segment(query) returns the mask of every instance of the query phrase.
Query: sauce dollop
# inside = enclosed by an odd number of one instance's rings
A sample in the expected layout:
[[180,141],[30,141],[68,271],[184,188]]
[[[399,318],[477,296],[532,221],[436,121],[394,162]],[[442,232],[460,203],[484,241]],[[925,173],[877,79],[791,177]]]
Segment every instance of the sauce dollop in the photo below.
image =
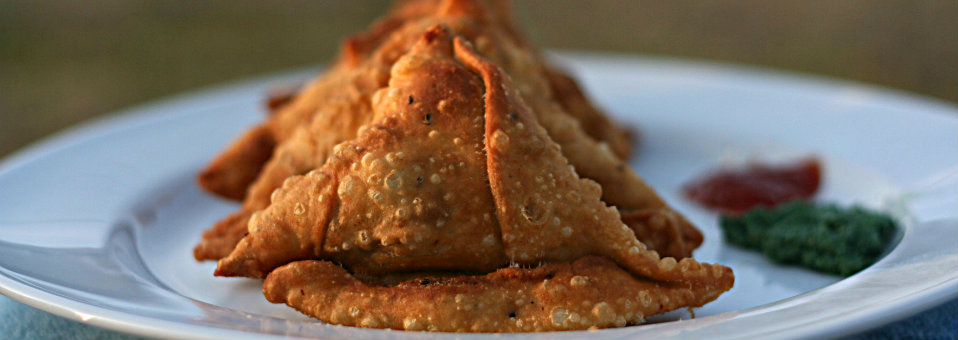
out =
[[738,215],[756,206],[774,207],[780,203],[796,199],[808,199],[817,192],[821,181],[821,167],[817,158],[807,158],[796,162],[780,165],[751,164],[743,168],[717,170],[706,174],[690,182],[683,187],[684,193],[691,199],[702,205],[729,215]]

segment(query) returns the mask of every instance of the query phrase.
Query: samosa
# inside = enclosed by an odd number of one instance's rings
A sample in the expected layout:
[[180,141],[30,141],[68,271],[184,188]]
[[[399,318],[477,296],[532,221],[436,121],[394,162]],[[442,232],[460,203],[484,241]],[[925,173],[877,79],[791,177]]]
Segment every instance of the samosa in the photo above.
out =
[[271,302],[285,303],[323,321],[345,325],[416,330],[492,332],[565,330],[620,326],[642,322],[646,316],[678,308],[702,306],[733,286],[734,276],[729,267],[661,256],[635,236],[647,221],[675,218],[671,208],[647,209],[649,218],[637,218],[632,228],[624,223],[618,210],[602,201],[602,187],[591,179],[580,178],[570,161],[505,71],[478,53],[465,36],[440,23],[427,29],[390,70],[388,86],[376,91],[371,99],[373,118],[350,140],[336,145],[325,164],[304,174],[290,177],[273,193],[267,208],[252,214],[246,234],[230,254],[218,262],[216,275],[265,277],[264,293]]

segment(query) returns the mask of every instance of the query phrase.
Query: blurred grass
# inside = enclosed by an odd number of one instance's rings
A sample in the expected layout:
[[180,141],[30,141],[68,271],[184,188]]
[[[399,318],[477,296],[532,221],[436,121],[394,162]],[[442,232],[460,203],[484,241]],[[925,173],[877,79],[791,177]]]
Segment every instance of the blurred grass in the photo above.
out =
[[[325,62],[333,57],[343,35],[362,29],[389,5],[382,1],[296,1],[266,2],[246,0],[170,1],[135,0],[47,1],[5,0],[0,1],[0,156],[66,126],[131,105],[204,86],[282,70]],[[958,1],[927,0],[767,1],[580,1],[563,0],[555,1],[517,1],[517,18],[531,39],[543,47],[618,51],[731,61],[846,78],[916,92],[958,103]]]

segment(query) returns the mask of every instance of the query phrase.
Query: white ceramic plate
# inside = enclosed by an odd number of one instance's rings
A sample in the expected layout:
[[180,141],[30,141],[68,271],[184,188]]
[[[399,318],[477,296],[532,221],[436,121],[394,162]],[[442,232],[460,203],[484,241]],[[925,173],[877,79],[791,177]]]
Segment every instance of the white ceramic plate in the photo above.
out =
[[[809,78],[731,66],[647,58],[565,54],[557,57],[577,73],[598,102],[625,124],[641,127],[642,139],[632,166],[705,232],[706,242],[695,254],[702,261],[723,263],[735,269],[736,286],[716,301],[697,310],[694,320],[683,310],[654,318],[651,325],[578,333],[498,335],[504,338],[813,338],[842,336],[902,318],[958,296],[958,143],[958,110],[952,105],[851,83]],[[310,320],[289,308],[265,302],[256,280],[212,277],[213,263],[195,263],[190,251],[203,229],[238,206],[199,191],[193,175],[244,128],[262,119],[260,103],[267,88],[305,79],[312,71],[240,83],[136,108],[71,130],[15,154],[0,165],[0,292],[28,305],[89,324],[142,335],[169,338],[259,338],[267,336],[318,338],[485,338],[491,335],[402,332],[332,326]],[[775,265],[758,255],[724,245],[713,214],[690,204],[678,195],[678,187],[693,176],[721,163],[751,158],[773,160],[817,154],[825,163],[825,182],[819,199],[861,204],[892,213],[903,222],[898,243],[879,263],[846,279]]]

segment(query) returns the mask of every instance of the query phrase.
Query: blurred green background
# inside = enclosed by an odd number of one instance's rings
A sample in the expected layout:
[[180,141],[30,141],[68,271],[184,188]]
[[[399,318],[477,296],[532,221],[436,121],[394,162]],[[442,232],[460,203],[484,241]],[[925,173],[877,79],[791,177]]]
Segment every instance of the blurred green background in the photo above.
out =
[[[362,29],[389,6],[385,1],[251,1],[247,0],[169,1],[129,0],[50,1],[2,0],[0,4],[0,157],[32,141],[83,120],[143,102],[200,87],[330,61],[344,35]],[[855,80],[910,91],[958,103],[958,1],[915,0],[783,1],[581,1],[516,1],[517,20],[531,40],[546,48],[600,50],[736,62]]]

